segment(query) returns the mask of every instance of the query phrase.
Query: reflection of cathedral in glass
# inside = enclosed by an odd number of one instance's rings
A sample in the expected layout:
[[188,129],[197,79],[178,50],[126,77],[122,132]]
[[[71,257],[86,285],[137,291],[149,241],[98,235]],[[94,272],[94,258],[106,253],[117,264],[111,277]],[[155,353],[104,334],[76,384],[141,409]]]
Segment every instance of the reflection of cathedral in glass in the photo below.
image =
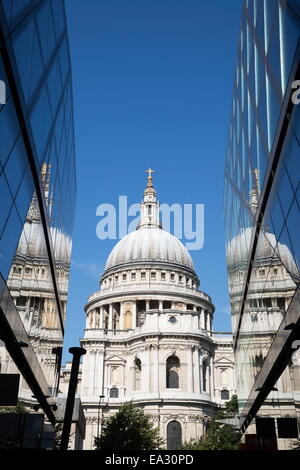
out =
[[300,188],[299,184],[300,110],[292,98],[294,81],[299,78],[300,36],[300,17],[299,2],[288,0],[284,2],[279,0],[267,1],[245,0],[243,4],[236,60],[225,167],[224,206],[227,260],[232,318],[237,386],[240,408],[240,424],[243,432],[255,433],[254,418],[257,414],[277,418],[281,414],[299,419],[300,399],[299,354],[293,344],[299,340],[300,312],[299,268],[300,264],[299,226]]
[[68,276],[76,194],[76,173],[71,66],[64,0],[44,0],[40,2],[30,0],[13,2],[0,0],[1,10],[0,34],[1,38],[0,74],[6,85],[6,104],[0,106],[0,332],[0,374],[15,373],[21,376],[18,399],[24,404],[40,406],[50,423],[55,424],[54,404],[57,387],[66,308]]
[[[227,246],[227,261],[233,328],[234,333],[239,330],[239,338],[235,365],[236,371],[239,402],[242,409],[262,367],[285,314],[293,298],[297,279],[299,279],[299,269],[289,249],[285,244],[277,242],[275,235],[271,232],[268,226],[262,226],[259,235],[257,242],[254,262],[252,268],[242,318],[238,316],[241,304],[247,266],[247,258],[251,241],[252,231],[251,227],[242,230],[240,234],[229,242]],[[284,402],[289,395],[292,401],[294,397],[295,381],[300,386],[299,352],[294,354],[293,360],[280,377],[273,392],[273,399],[276,395],[277,405],[284,410]],[[254,217],[257,209],[260,194],[259,187],[259,171],[255,170],[254,183],[250,193],[249,208]],[[265,404],[260,410],[259,416],[265,415],[267,408]],[[294,403],[286,412],[295,412]]]
[[[54,227],[50,227],[51,238],[56,241],[54,249],[55,266],[61,303],[62,319],[57,308],[57,302],[53,290],[51,271],[37,197],[34,193],[8,277],[7,284],[29,338],[44,372],[47,382],[51,384],[57,384],[60,364],[61,349],[63,345],[63,326],[65,319],[70,264],[71,242],[69,238]],[[51,216],[52,199],[49,193],[49,185],[51,169],[50,165],[44,164],[41,171],[41,177],[44,190],[44,194],[49,216]]]

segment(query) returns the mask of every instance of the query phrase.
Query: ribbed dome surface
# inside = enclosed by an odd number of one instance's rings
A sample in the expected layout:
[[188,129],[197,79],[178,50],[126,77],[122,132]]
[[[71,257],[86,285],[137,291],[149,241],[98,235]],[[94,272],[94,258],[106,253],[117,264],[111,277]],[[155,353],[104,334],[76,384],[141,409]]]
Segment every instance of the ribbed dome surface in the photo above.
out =
[[116,266],[133,262],[154,261],[179,264],[194,270],[192,259],[184,245],[175,237],[169,233],[157,227],[145,227],[130,233],[117,243],[111,252],[106,262],[105,271]]

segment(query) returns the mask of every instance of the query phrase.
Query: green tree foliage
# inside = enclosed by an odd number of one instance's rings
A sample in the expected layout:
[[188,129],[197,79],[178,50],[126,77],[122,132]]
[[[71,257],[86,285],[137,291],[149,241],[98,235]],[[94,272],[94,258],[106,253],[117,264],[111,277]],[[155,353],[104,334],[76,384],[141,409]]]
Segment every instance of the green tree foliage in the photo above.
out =
[[163,441],[159,435],[159,429],[154,427],[148,415],[145,414],[143,410],[133,405],[131,402],[124,404],[114,416],[110,417],[104,426],[100,437],[95,439],[94,443],[96,450],[111,451],[124,451],[147,450],[153,450],[161,448],[163,444]]
[[238,414],[238,399],[237,395],[233,395],[231,399],[227,402],[225,404],[226,409],[226,413],[231,413]]
[[228,425],[217,423],[217,420],[229,418],[238,412],[238,400],[235,394],[225,405],[227,411],[223,412],[219,411],[211,420],[208,426],[207,432],[198,439],[187,443],[182,446],[182,450],[239,450],[239,442],[241,437],[241,433]]
[[[20,447],[19,436],[12,436],[0,435],[0,451],[3,450],[11,450],[20,449]],[[23,407],[22,403],[18,402],[16,406],[6,406],[0,407],[0,413],[15,413],[17,414],[22,413],[26,413],[28,412],[24,406]]]
[[6,406],[0,407],[0,413],[27,413],[28,411],[19,401],[16,406]]

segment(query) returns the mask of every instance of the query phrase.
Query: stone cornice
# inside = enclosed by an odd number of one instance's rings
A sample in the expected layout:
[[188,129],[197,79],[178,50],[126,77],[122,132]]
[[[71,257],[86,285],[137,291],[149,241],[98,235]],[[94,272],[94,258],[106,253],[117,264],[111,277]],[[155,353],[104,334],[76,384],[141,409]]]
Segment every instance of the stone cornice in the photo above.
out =
[[[127,338],[110,338],[109,340],[105,338],[83,338],[80,342],[82,346],[91,346],[96,347],[101,344],[105,344],[109,347],[118,346],[126,348],[135,345],[148,345],[157,346],[159,343],[159,347],[163,349],[166,345],[170,349],[175,340],[184,342],[187,349],[193,346],[197,347],[200,341],[202,344],[207,346],[212,349],[216,346],[213,339],[202,334],[178,332],[171,333],[167,332],[145,332],[145,333]],[[168,346],[165,342],[165,340],[169,340],[173,343]],[[192,341],[196,343],[194,344],[186,343]]]
[[[161,300],[156,298],[159,297],[163,300],[168,300],[179,299],[183,302],[189,300],[210,311],[210,313],[214,313],[215,308],[211,301],[209,296],[201,291],[196,290],[188,292],[181,290],[180,286],[175,285],[179,289],[173,291],[167,288],[161,289],[163,288],[156,289],[155,288],[150,289],[146,287],[142,289],[131,289],[129,285],[127,291],[121,290],[120,291],[112,290],[109,292],[97,291],[94,295],[95,297],[91,296],[83,308],[86,313],[87,309],[92,306],[95,307],[108,301],[119,302],[130,300]],[[207,295],[207,298],[203,297]]]

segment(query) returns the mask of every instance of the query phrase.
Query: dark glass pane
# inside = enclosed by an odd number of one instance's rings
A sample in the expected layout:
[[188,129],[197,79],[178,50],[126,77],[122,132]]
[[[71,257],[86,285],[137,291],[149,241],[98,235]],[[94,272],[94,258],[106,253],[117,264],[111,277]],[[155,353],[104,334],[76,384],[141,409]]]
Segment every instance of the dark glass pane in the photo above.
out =
[[168,423],[167,428],[167,449],[170,450],[174,450],[179,448],[182,444],[182,433],[181,424],[177,421],[172,421]]
[[118,398],[119,394],[119,390],[116,388],[111,388],[110,391],[110,397],[113,398]]

